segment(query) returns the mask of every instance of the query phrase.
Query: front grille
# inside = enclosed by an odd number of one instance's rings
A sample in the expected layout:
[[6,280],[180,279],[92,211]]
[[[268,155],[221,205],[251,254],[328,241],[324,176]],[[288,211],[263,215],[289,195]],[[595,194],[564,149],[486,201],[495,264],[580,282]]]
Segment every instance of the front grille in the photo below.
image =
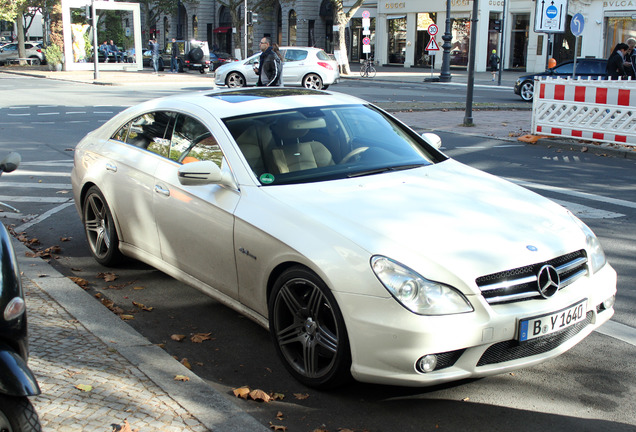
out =
[[484,353],[477,364],[477,366],[481,366],[500,363],[532,356],[550,351],[556,348],[576,335],[588,325],[591,323],[594,315],[592,311],[588,311],[585,320],[563,330],[524,343],[514,340],[506,341],[495,344],[488,348]]
[[546,265],[553,266],[558,272],[560,281],[559,289],[566,287],[580,278],[588,274],[587,265],[587,256],[585,250],[580,250],[543,262],[533,264],[480,277],[476,279],[476,283],[479,287],[483,296],[489,304],[505,303],[536,298],[541,298],[537,284],[537,276],[540,269]]

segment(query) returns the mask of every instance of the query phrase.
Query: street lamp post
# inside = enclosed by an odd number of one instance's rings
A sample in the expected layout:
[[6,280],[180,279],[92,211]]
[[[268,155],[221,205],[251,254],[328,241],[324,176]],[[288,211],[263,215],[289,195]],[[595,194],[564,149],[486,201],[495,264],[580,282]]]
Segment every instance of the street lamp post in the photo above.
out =
[[473,126],[472,107],[473,100],[474,80],[475,58],[476,53],[477,27],[479,7],[478,6],[478,0],[473,0],[473,7],[471,23],[470,36],[469,61],[468,66],[468,79],[467,86],[466,109],[463,125],[466,126]]
[[441,39],[445,42],[442,45],[443,51],[442,66],[440,75],[439,80],[441,82],[451,82],[450,65],[450,54],[452,37],[451,28],[451,19],[450,15],[451,9],[451,0],[446,0],[446,11],[445,32]]

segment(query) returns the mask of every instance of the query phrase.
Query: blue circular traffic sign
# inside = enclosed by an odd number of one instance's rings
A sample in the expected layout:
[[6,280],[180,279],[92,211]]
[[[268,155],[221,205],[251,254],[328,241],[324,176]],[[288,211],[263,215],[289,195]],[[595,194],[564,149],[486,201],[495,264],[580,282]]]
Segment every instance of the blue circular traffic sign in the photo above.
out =
[[546,16],[551,19],[556,17],[558,13],[558,9],[554,5],[550,5],[546,10]]
[[578,36],[582,34],[584,27],[584,18],[581,13],[577,13],[572,19],[570,24],[570,28],[573,35]]

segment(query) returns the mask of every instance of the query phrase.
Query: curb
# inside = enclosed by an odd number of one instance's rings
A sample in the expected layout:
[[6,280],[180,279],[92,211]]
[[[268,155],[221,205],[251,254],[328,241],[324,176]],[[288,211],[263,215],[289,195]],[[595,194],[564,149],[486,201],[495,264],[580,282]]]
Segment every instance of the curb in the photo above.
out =
[[[163,350],[152,343],[104,307],[89,294],[40,258],[29,258],[24,254],[31,251],[14,237],[13,244],[23,278],[28,279],[48,295],[110,349],[114,350],[145,374],[150,380],[210,430],[217,430],[242,432],[247,431],[265,432],[269,430],[254,418],[242,410]],[[174,381],[175,375],[186,375],[191,379],[186,382]]]

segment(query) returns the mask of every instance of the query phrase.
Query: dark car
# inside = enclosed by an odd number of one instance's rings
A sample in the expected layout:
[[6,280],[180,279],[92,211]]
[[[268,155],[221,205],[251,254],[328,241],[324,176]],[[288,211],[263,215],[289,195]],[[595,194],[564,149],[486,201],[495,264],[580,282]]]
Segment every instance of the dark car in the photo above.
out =
[[[524,100],[529,102],[533,100],[534,88],[534,78],[538,76],[547,77],[564,77],[562,78],[572,77],[574,66],[574,61],[570,60],[562,63],[541,73],[536,73],[520,76],[515,83],[514,93],[519,95]],[[578,58],[576,62],[575,78],[580,77],[583,79],[591,78],[592,79],[607,79],[606,68],[607,60],[598,58]]]
[[224,64],[235,60],[229,53],[223,52],[215,51],[210,53],[210,62],[212,70],[215,70],[220,66]]

